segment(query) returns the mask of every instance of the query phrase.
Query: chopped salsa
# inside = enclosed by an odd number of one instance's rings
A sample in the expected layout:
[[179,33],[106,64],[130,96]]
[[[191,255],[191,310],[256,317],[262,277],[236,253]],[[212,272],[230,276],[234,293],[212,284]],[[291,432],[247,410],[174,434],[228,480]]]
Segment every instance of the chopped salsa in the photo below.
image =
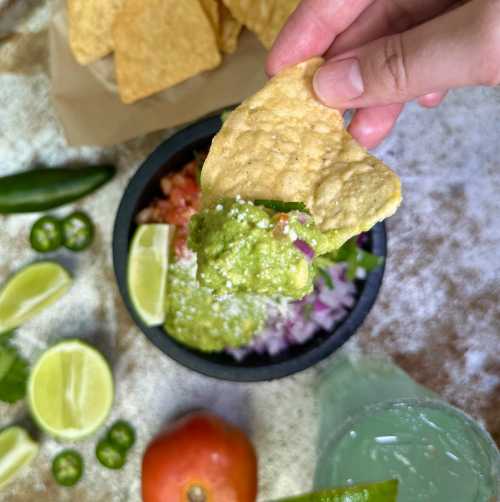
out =
[[164,177],[160,182],[160,186],[163,197],[155,199],[151,205],[141,211],[137,217],[137,223],[166,223],[175,225],[176,229],[173,245],[176,257],[181,258],[187,254],[188,225],[191,217],[201,209],[201,193],[198,181],[199,175],[198,161],[194,159],[185,165],[181,171]]

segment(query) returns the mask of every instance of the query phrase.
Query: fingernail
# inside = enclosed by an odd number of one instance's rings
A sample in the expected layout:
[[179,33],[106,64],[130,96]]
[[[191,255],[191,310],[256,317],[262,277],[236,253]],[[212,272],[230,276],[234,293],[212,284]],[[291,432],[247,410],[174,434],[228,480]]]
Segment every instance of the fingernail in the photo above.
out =
[[330,106],[340,106],[362,95],[364,91],[364,86],[360,66],[358,60],[353,58],[343,60],[326,62],[315,74],[313,80],[313,88],[319,99],[326,104]]

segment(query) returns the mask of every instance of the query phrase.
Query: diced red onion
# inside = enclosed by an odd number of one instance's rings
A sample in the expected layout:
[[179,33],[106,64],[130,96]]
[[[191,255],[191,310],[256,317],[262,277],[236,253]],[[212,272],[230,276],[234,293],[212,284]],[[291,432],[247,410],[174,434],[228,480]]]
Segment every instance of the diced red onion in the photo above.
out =
[[304,343],[308,340],[314,335],[317,330],[317,324],[311,320],[305,320],[302,316],[302,318],[298,320],[292,325],[285,338],[291,344],[300,344]]
[[296,248],[300,251],[310,260],[314,259],[315,253],[314,251],[305,241],[298,239],[293,242],[293,243]]
[[322,302],[321,299],[318,298],[314,303],[314,310],[315,312],[319,312],[330,309],[330,306]]
[[311,320],[315,322],[319,326],[325,330],[330,330],[334,326],[335,320],[330,311],[326,310],[327,311],[314,312],[311,316]]
[[330,289],[321,278],[316,281],[314,292],[303,299],[292,303],[289,307],[289,311],[286,317],[278,312],[271,315],[267,322],[266,326],[252,341],[248,346],[237,349],[231,349],[227,352],[240,361],[252,353],[275,355],[285,350],[291,346],[304,343],[311,339],[319,329],[330,330],[347,315],[348,309],[354,305],[355,301],[356,287],[352,281],[346,279],[345,264],[336,264],[325,271],[331,276],[335,289]]
[[296,219],[303,225],[307,224],[309,222],[310,218],[310,216],[305,213],[300,212]]

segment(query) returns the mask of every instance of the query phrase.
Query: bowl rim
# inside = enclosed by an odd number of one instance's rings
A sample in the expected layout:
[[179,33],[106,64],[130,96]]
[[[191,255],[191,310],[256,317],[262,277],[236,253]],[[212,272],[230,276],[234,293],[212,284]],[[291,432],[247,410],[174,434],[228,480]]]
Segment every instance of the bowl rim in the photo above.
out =
[[127,267],[130,227],[135,216],[137,203],[150,181],[171,157],[184,151],[198,141],[209,140],[220,128],[222,124],[219,114],[201,119],[195,123],[184,128],[163,141],[145,160],[139,167],[129,181],[122,196],[115,218],[112,246],[114,271],[120,294],[131,317],[142,332],[158,349],[178,363],[189,369],[207,376],[223,380],[238,382],[253,382],[268,381],[288,376],[311,367],[327,357],[345,343],[357,330],[363,322],[376,301],[383,279],[387,256],[387,236],[384,222],[378,223],[371,231],[372,246],[374,253],[385,258],[383,264],[375,270],[369,273],[356,303],[343,320],[335,326],[329,336],[319,344],[292,358],[258,367],[230,366],[201,357],[196,351],[176,341],[160,327],[149,327],[144,324],[133,308],[127,286]]

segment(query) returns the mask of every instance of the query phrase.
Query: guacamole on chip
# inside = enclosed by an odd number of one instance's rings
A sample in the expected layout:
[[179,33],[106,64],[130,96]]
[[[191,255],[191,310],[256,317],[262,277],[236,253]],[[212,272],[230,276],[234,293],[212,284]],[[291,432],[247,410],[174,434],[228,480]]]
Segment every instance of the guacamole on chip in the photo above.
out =
[[300,299],[313,290],[313,284],[316,273],[314,266],[314,257],[336,250],[344,240],[343,234],[333,231],[323,233],[316,226],[310,216],[299,211],[278,212],[268,207],[274,204],[259,205],[250,201],[245,201],[239,198],[233,199],[224,199],[212,208],[208,208],[193,216],[190,222],[188,246],[196,253],[199,271],[198,276],[200,283],[221,295],[249,291],[263,295],[274,296],[278,295],[294,299]]
[[292,231],[289,226],[281,224],[280,213],[275,214],[270,210],[239,199],[235,200],[227,199],[218,204],[212,209],[208,209],[192,217],[190,224],[189,247],[196,252],[200,272],[197,277],[201,283],[220,294],[251,290],[253,292],[266,295],[280,295],[292,298],[301,298],[312,291],[314,275],[310,261],[293,243],[287,234]]
[[[219,133],[215,136],[201,174],[201,183],[204,210],[194,218],[191,227],[190,247],[198,256],[198,279],[201,285],[211,288],[217,294],[243,291],[300,298],[311,291],[315,269],[311,262],[314,258],[337,249],[350,238],[370,229],[373,225],[394,213],[401,202],[401,188],[398,176],[356,142],[345,129],[342,116],[338,111],[323,105],[315,98],[311,79],[323,60],[314,58],[279,73],[259,92],[244,102],[230,114]],[[287,212],[279,211],[279,203],[293,203],[304,210]],[[287,234],[280,226],[280,219],[286,219]],[[271,204],[256,205],[260,201],[269,201]]]

